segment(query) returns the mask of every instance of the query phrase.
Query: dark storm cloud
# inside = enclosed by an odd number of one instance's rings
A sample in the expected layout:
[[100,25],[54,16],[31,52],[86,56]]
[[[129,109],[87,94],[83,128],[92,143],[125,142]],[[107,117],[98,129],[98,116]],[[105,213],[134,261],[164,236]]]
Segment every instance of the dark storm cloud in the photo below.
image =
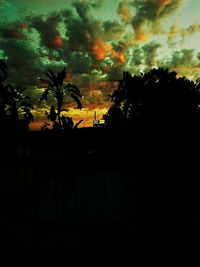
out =
[[93,68],[92,63],[92,59],[90,55],[85,53],[79,52],[74,52],[69,55],[68,63],[70,71],[72,71],[72,73],[89,73],[91,72]]
[[5,39],[9,39],[24,40],[28,39],[27,33],[28,25],[26,23],[16,22],[17,23],[12,23],[8,24],[2,23],[0,27],[0,36]]
[[123,71],[124,69],[123,67],[119,65],[114,65],[116,66],[113,66],[109,69],[111,70],[108,70],[107,76],[107,80],[111,82],[115,82],[121,79],[123,75]]
[[31,21],[31,27],[35,28],[40,35],[40,42],[41,46],[43,46],[49,49],[55,49],[62,48],[64,45],[64,41],[62,37],[61,36],[59,29],[59,25],[62,20],[61,14],[59,13],[54,13],[45,19],[41,17],[34,17]]
[[43,65],[40,59],[40,57],[38,53],[32,48],[27,41],[22,40],[18,40],[8,39],[6,40],[0,39],[0,46],[4,53],[4,56],[8,65],[9,69],[9,78],[17,84],[25,86],[38,84],[37,83],[37,76],[43,69],[42,70]]
[[87,26],[83,21],[76,17],[68,18],[69,17],[64,17],[65,25],[66,23],[67,39],[69,40],[67,40],[69,52],[74,51],[85,51],[89,50],[88,43],[88,41],[86,37],[87,33]]

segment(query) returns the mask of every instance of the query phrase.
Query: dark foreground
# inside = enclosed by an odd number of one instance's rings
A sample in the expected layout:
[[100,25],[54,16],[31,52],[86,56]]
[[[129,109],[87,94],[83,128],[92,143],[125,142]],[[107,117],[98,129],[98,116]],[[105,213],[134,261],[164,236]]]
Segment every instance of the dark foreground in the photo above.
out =
[[152,265],[166,266],[173,265],[178,266],[183,263],[193,266],[192,262],[198,261],[198,242],[199,231],[197,226],[199,185],[199,130],[182,128],[169,131],[159,130],[142,129],[131,131],[109,131],[105,129],[81,129],[75,132],[66,134],[38,133],[30,133],[20,136],[2,135],[1,140],[0,196],[1,220],[1,261],[4,257],[6,262],[2,266],[22,265],[31,266],[117,266],[147,266]]

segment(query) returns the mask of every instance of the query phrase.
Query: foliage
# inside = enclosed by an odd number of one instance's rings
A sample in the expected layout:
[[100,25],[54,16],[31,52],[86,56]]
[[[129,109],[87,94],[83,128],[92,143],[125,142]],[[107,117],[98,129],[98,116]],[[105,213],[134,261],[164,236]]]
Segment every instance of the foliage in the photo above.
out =
[[130,125],[134,122],[138,121],[146,123],[153,123],[157,125],[169,126],[171,124],[187,123],[197,111],[200,103],[200,98],[199,83],[195,83],[183,77],[177,78],[177,72],[169,72],[168,69],[159,68],[157,69],[153,69],[146,73],[134,76],[127,72],[123,72],[123,79],[119,81],[118,88],[113,93],[111,97],[113,104],[108,111],[104,118],[106,120],[106,124],[111,126],[115,120],[115,126],[123,124]]
[[53,97],[56,102],[57,108],[56,110],[53,104],[52,107],[51,105],[50,111],[45,113],[46,117],[53,123],[53,129],[62,129],[66,128],[66,125],[71,128],[72,126],[71,119],[70,121],[69,117],[65,117],[60,114],[64,111],[68,111],[62,107],[65,105],[65,97],[70,96],[77,104],[77,106],[80,110],[82,107],[81,99],[82,97],[80,91],[80,90],[76,85],[69,83],[65,83],[66,74],[67,74],[66,68],[63,68],[61,71],[56,74],[51,70],[50,69],[45,73],[47,77],[47,79],[41,79],[39,80],[47,84],[47,88],[44,91],[40,99],[40,104],[42,100],[43,101],[48,101],[48,95],[54,96]]
[[26,88],[16,87],[9,85],[7,89],[8,89],[8,97],[6,107],[6,111],[9,115],[10,113],[11,118],[16,121],[20,119],[19,118],[20,114],[23,114],[25,119],[28,123],[31,121],[33,121],[33,117],[31,111],[32,108],[33,110],[33,107],[30,102],[30,98],[28,96],[24,95],[24,90],[25,92]]
[[13,86],[12,84],[6,83],[6,80],[8,76],[7,67],[6,63],[2,60],[0,60],[0,116],[3,121],[11,120],[13,124],[17,124],[21,115],[23,115],[27,126],[31,122],[29,121],[33,121],[33,116],[30,110],[34,108],[33,107],[30,102],[30,98],[24,94],[26,88],[22,88],[18,86]]

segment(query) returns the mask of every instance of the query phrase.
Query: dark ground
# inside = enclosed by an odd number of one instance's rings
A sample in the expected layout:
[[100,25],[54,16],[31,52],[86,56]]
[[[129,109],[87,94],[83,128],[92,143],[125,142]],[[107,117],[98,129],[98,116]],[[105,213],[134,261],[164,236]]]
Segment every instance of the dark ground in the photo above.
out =
[[153,265],[166,266],[173,265],[178,266],[184,263],[193,267],[193,261],[198,260],[199,246],[199,230],[197,226],[197,220],[199,213],[198,201],[199,189],[199,129],[182,128],[170,130],[144,128],[135,130],[112,131],[105,129],[80,129],[74,132],[66,134],[40,133],[34,132],[18,136],[6,135],[1,136],[0,202],[2,255],[1,259],[5,258],[6,262],[3,266],[14,264],[30,266],[117,266],[146,266]]

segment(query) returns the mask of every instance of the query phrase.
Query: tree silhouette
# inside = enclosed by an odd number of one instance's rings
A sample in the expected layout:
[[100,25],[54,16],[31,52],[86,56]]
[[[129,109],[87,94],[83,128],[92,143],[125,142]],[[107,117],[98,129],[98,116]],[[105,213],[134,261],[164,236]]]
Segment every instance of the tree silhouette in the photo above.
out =
[[103,118],[108,126],[108,127],[112,128],[116,128],[121,127],[123,126],[124,118],[122,109],[115,105],[112,105],[109,109],[107,113],[108,114],[103,115]]
[[7,88],[9,86],[4,84],[4,83],[6,80],[8,75],[7,70],[7,66],[5,62],[1,59],[0,60],[0,119],[3,119],[5,116],[5,108],[7,96]]
[[30,110],[34,108],[30,102],[30,98],[24,94],[24,92],[26,89],[27,88],[16,87],[9,85],[7,89],[8,93],[7,94],[8,97],[6,107],[6,111],[11,117],[14,122],[17,122],[19,119],[21,114],[23,114],[25,119],[28,124],[31,122],[29,121],[33,121],[33,116]]
[[8,75],[7,70],[7,66],[5,62],[1,59],[0,60],[0,83],[1,83],[6,80]]
[[81,122],[83,122],[83,119],[79,120],[75,125],[72,118],[73,117],[66,116],[62,116],[61,119],[64,131],[65,130],[76,129]]
[[[120,116],[120,120],[123,120],[125,125],[130,125],[134,122],[138,121],[148,123],[153,123],[158,126],[168,126],[174,124],[180,124],[189,122],[193,115],[198,112],[198,108],[200,101],[199,85],[183,77],[177,78],[177,72],[169,72],[168,69],[159,68],[157,69],[153,69],[146,73],[133,76],[127,72],[123,72],[123,79],[119,81],[118,87],[111,96],[112,105],[105,116],[106,124],[110,124],[114,121]],[[120,115],[119,108],[121,111]]]
[[56,102],[57,108],[57,110],[54,109],[56,108],[52,105],[50,109],[50,112],[46,112],[46,115],[48,119],[50,119],[53,124],[53,129],[63,128],[63,121],[65,124],[63,117],[63,115],[61,116],[62,111],[66,111],[68,110],[62,108],[65,102],[65,97],[70,96],[77,104],[77,106],[80,110],[82,107],[81,99],[82,97],[80,91],[80,90],[76,85],[69,83],[65,83],[66,74],[67,74],[66,68],[63,68],[61,71],[56,74],[51,70],[50,69],[45,73],[47,77],[47,79],[39,79],[46,84],[47,84],[47,87],[43,93],[40,99],[40,102],[44,100],[44,101],[48,101],[47,100],[48,95],[54,96],[53,97]]
[[33,120],[33,116],[31,112],[32,106],[30,102],[30,98],[24,94],[25,88],[18,87],[6,82],[8,75],[8,69],[6,63],[2,60],[0,60],[0,119],[1,119],[4,126],[7,127],[6,125],[11,124],[13,124],[9,126],[15,127],[14,128],[19,126],[20,116],[24,116],[26,126],[27,128],[31,120],[32,122]]

